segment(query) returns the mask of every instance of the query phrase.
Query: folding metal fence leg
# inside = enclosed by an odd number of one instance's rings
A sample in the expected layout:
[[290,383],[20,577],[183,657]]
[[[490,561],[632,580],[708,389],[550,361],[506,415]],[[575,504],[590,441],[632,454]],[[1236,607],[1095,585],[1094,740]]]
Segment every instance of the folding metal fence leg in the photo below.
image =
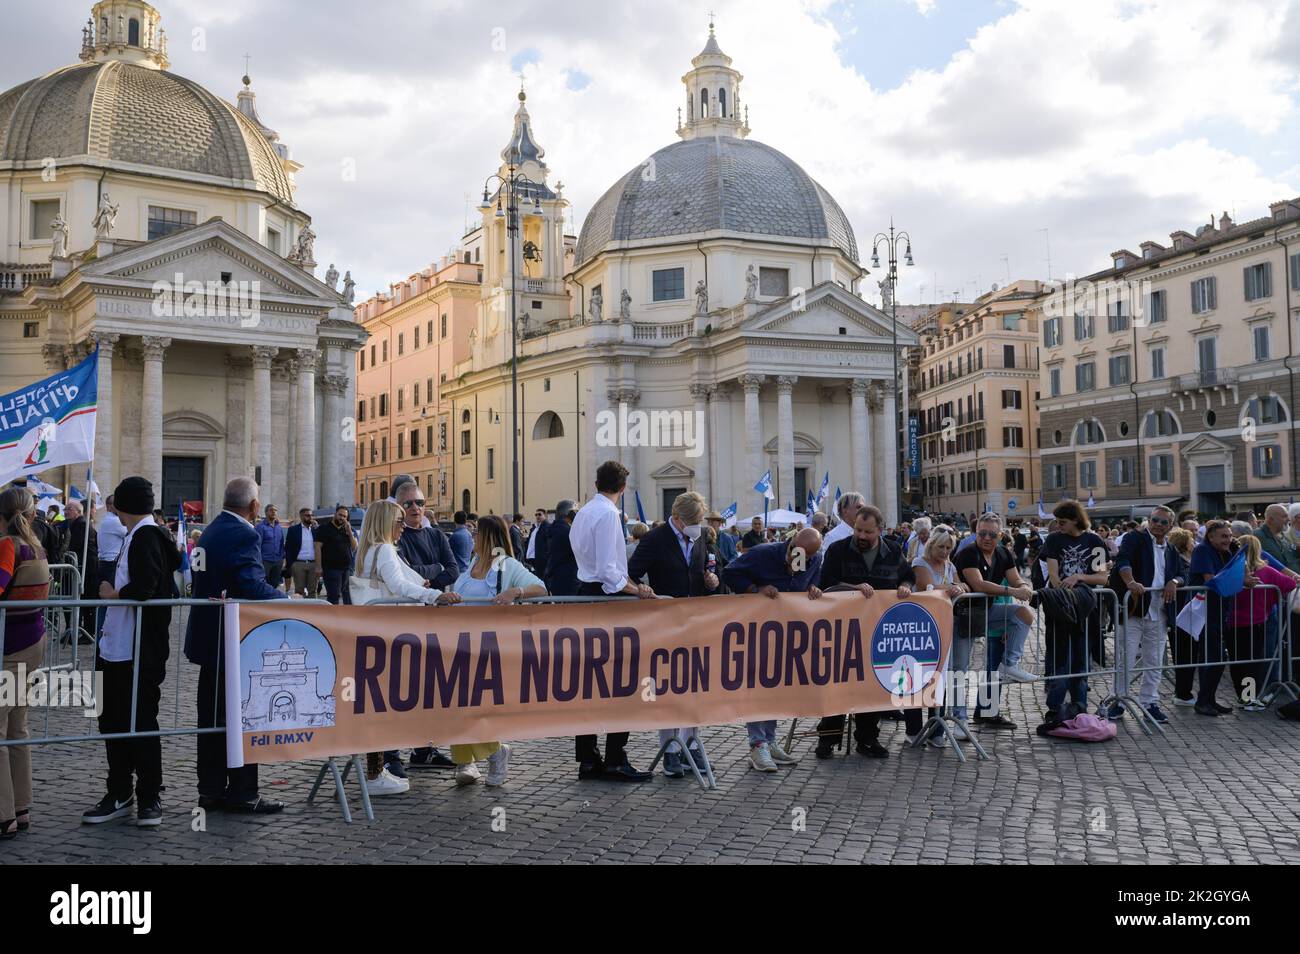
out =
[[[684,744],[684,754],[687,763],[695,774],[698,781],[705,790],[717,789],[716,781],[712,767],[712,761],[705,750],[703,742],[698,736],[691,735]],[[690,746],[691,742],[695,742],[698,752],[704,757],[704,771],[702,775],[692,755]]]
[[[678,734],[665,741],[659,748],[647,771],[653,773],[656,767],[666,754],[669,746],[675,743],[679,744],[687,763],[699,784],[706,790],[711,789],[712,776],[710,767],[708,781],[700,773],[688,751],[688,743]],[[703,753],[702,743],[700,749]]]
[[1152,725],[1163,737],[1166,733],[1164,727],[1157,723],[1135,698],[1130,694],[1132,678],[1128,662],[1129,658],[1127,647],[1130,636],[1128,622],[1127,603],[1122,603],[1116,595],[1116,605],[1113,617],[1115,638],[1114,642],[1116,679],[1113,692],[1102,700],[1102,705],[1112,702],[1120,704],[1124,710],[1132,716],[1147,737],[1153,736]]
[[787,734],[784,747],[785,751],[790,752],[793,742],[798,721],[798,718],[791,719],[790,727]]
[[[352,819],[343,784],[343,778],[333,757],[329,757],[322,766],[317,778],[307,798],[307,804],[312,803],[327,772],[331,773],[333,778],[339,803],[345,822],[351,825]],[[369,800],[363,797],[363,801]]]
[[[360,761],[360,754],[354,754],[348,764],[349,768],[355,765],[363,807],[367,820],[373,822],[375,818],[373,806],[368,789],[368,779]],[[344,771],[345,779],[347,774],[347,767]]]

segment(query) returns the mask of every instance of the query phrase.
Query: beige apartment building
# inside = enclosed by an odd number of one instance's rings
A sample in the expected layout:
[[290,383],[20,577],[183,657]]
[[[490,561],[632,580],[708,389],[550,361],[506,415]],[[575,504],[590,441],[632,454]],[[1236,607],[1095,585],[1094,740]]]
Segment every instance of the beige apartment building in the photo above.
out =
[[1038,354],[1039,304],[1045,285],[1037,280],[1019,280],[1003,288],[996,288],[969,304],[946,304],[916,325],[922,338],[916,385],[923,508],[932,513],[972,515],[991,510],[1014,517],[1035,515],[1038,489],[1034,463],[1038,440]]
[[1042,479],[1046,500],[1093,497],[1097,516],[1122,515],[1159,503],[1191,507],[1204,514],[1220,514],[1293,499],[1297,493],[1294,422],[1296,334],[1293,320],[1300,286],[1300,198],[1273,203],[1267,216],[1236,224],[1226,213],[1192,232],[1173,231],[1168,245],[1143,241],[1137,254],[1124,248],[1112,253],[1112,267],[1060,287],[1044,300],[1041,385]]
[[367,345],[358,352],[356,423],[357,449],[355,500],[361,506],[388,496],[392,476],[408,472],[420,482],[428,506],[447,517],[453,510],[450,488],[455,485],[456,456],[448,453],[451,407],[442,397],[453,365],[469,356],[469,334],[479,299],[482,270],[476,229],[454,253],[389,288],[388,295],[375,295],[355,308],[356,319],[370,334]]

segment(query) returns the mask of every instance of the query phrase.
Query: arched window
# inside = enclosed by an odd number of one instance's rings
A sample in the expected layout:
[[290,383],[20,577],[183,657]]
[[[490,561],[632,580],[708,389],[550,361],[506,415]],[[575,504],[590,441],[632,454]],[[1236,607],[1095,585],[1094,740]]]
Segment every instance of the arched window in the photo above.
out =
[[709,114],[708,105],[708,93],[707,89],[701,89],[700,94],[701,118],[707,118]]
[[128,24],[128,45],[140,46],[140,24],[137,19],[131,18]]
[[725,88],[721,88],[718,92],[719,113],[721,117],[725,118],[727,114],[726,96],[726,92]]
[[469,425],[471,422],[471,412],[467,409],[462,411],[461,422],[464,425]]
[[1287,421],[1287,411],[1276,394],[1267,394],[1260,396],[1254,396],[1246,402],[1242,417],[1242,422],[1250,418],[1256,425],[1282,423]]
[[564,437],[564,430],[562,422],[558,415],[551,411],[547,411],[540,415],[533,428],[533,440],[560,438]]
[[1105,434],[1099,422],[1095,419],[1078,422],[1075,429],[1074,439],[1075,445],[1087,445],[1105,442]]
[[472,510],[471,503],[471,492],[467,489],[462,490],[462,505],[461,509],[467,513]]
[[1178,423],[1172,412],[1166,409],[1148,412],[1144,419],[1143,432],[1144,436],[1149,438],[1175,435],[1179,433]]

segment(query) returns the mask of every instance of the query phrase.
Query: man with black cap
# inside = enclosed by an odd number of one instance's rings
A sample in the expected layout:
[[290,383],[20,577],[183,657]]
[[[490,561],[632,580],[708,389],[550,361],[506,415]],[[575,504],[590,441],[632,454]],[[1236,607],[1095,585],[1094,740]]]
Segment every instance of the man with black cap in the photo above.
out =
[[[97,666],[102,676],[100,733],[155,732],[159,729],[158,711],[169,648],[170,606],[141,607],[136,610],[124,605],[108,607],[102,628]],[[127,477],[113,492],[118,514],[128,532],[115,571],[114,582],[102,581],[98,590],[101,600],[143,601],[176,597],[173,574],[180,566],[180,555],[168,533],[153,522],[154,494],[151,482],[141,477]],[[82,823],[97,824],[128,815],[135,801],[138,827],[152,827],[162,824],[160,794],[162,783],[161,740],[157,735],[105,741],[109,768],[106,797],[83,814]],[[138,657],[136,653],[136,611],[140,615]],[[137,702],[132,712],[133,694]]]

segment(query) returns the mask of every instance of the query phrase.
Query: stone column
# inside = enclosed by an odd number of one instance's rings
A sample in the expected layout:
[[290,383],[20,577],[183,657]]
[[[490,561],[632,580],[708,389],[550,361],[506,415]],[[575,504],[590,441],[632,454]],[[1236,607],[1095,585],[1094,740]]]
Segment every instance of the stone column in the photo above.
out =
[[741,498],[734,493],[736,467],[731,458],[734,444],[732,436],[732,417],[730,399],[733,383],[724,381],[714,385],[709,404],[710,417],[708,433],[712,447],[716,449],[716,453],[710,453],[711,468],[710,479],[713,494],[719,499],[710,500],[711,508],[721,511],[735,499],[738,503]]
[[716,509],[713,497],[710,461],[711,455],[711,434],[708,426],[709,398],[710,390],[706,384],[692,384],[690,390],[694,403],[693,433],[699,455],[692,460],[694,466],[696,490],[708,501],[710,508]]
[[251,471],[248,461],[246,426],[247,393],[246,376],[252,362],[244,355],[227,353],[225,361],[227,371],[226,430],[225,454],[226,458],[226,480],[249,475]]
[[853,490],[863,494],[870,499],[870,462],[871,446],[869,428],[869,413],[867,404],[868,382],[864,379],[853,379],[850,384],[851,414],[851,434]]
[[269,476],[264,466],[264,479],[271,489],[267,493],[267,501],[276,503],[283,515],[296,515],[299,503],[291,497],[290,486],[289,451],[293,443],[294,433],[290,427],[291,410],[294,403],[291,376],[285,362],[277,361],[271,369],[271,446],[275,452],[268,452]]
[[163,360],[166,349],[171,345],[172,339],[167,337],[143,336],[141,340],[143,348],[143,366],[140,439],[141,457],[140,475],[152,483],[157,504],[165,510],[170,506],[171,502],[164,500],[162,494],[162,461],[163,391]]
[[[638,447],[634,444],[629,444],[625,451],[626,457],[621,458],[629,473],[627,484],[627,494],[633,494],[640,489],[638,465]],[[629,414],[635,408],[639,401],[640,393],[637,388],[620,388],[618,394],[619,402],[627,405]],[[625,505],[635,514],[635,495],[630,500],[626,501]],[[642,501],[643,507],[651,507],[654,502],[646,500],[643,496]],[[654,519],[651,515],[653,511],[647,511],[647,518]]]
[[304,502],[296,506],[319,506],[316,482],[317,466],[315,412],[315,383],[318,352],[311,347],[297,350],[298,362],[297,417],[296,466],[298,491]]
[[[99,358],[95,447],[95,460],[93,466],[93,476],[97,485],[108,488],[103,492],[103,496],[111,493],[116,481],[113,465],[113,436],[116,431],[112,382],[114,349],[121,335],[95,331],[90,337],[99,347]],[[87,498],[92,496],[87,488]]]
[[793,499],[795,485],[794,476],[794,453],[792,391],[798,377],[790,376],[779,376],[777,380],[778,392],[778,446],[779,486],[778,507],[793,501],[796,510],[802,512],[806,501]]
[[894,389],[887,384],[882,390],[882,414],[887,436],[883,451],[886,464],[882,478],[886,491],[883,498],[886,502],[885,511],[886,521],[893,526],[900,520],[898,489],[898,460],[895,450],[895,442],[898,438],[898,430]]
[[[322,378],[324,417],[321,435],[321,458],[322,462],[321,481],[322,506],[333,506],[338,503],[348,503],[353,492],[351,487],[344,488],[340,478],[343,469],[342,456],[344,452],[355,455],[355,444],[343,442],[344,401],[347,388],[347,376],[340,374],[330,374]],[[425,436],[422,428],[421,439]]]
[[261,467],[261,485],[259,489],[264,504],[268,502],[275,503],[285,518],[293,516],[289,506],[282,497],[277,498],[270,496],[278,491],[271,476],[275,468],[271,462],[272,432],[271,387],[271,367],[279,349],[272,347],[255,346],[250,349],[252,357],[253,382],[252,438],[250,471],[256,479],[257,468]]
[[883,412],[882,385],[878,380],[871,385],[869,394],[870,418],[870,428],[872,435],[873,453],[869,460],[869,475],[870,487],[868,491],[864,491],[867,501],[876,505],[888,516],[888,500],[886,483],[888,470],[888,451],[889,433]]
[[[760,398],[760,391],[765,378],[761,375],[748,374],[740,378],[744,393],[745,440],[747,467],[748,471],[741,480],[742,495],[747,496],[753,492],[754,485],[766,470],[763,459],[762,432]],[[747,507],[741,506],[738,511],[744,511]]]

